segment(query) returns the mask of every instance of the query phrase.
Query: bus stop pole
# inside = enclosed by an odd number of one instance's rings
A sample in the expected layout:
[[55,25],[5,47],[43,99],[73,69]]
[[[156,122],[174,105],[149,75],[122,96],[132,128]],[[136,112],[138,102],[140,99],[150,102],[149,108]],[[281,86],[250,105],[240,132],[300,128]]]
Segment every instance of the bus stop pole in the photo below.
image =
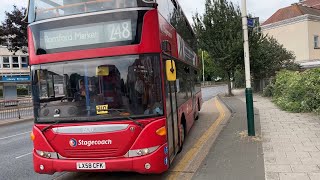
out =
[[251,84],[250,65],[250,61],[248,33],[248,24],[247,13],[246,0],[242,0],[242,22],[243,26],[244,42],[244,51],[245,67],[246,85],[246,89],[245,93],[246,97],[247,119],[248,131],[248,136],[255,136],[254,114],[253,103],[253,98]]
[[202,62],[203,76],[203,82],[205,82],[205,77],[204,72],[205,74],[204,69],[204,51],[202,51]]

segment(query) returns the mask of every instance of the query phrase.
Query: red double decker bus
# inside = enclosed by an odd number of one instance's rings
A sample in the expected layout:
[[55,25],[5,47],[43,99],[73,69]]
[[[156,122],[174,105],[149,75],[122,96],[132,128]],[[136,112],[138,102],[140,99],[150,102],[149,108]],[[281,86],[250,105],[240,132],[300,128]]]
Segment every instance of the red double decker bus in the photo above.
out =
[[37,173],[51,174],[63,171],[113,171],[132,171],[142,173],[161,173],[167,170],[178,152],[182,149],[185,138],[198,115],[202,104],[201,89],[199,78],[195,36],[184,14],[176,0],[34,0],[30,0],[28,12],[28,34],[35,122],[31,136],[34,143],[33,157],[34,169]]

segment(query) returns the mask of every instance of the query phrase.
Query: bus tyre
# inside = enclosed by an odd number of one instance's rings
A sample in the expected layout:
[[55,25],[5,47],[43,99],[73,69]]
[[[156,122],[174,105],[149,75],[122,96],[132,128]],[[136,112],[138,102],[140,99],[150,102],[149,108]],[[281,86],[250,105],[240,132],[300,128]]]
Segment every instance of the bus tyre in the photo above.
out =
[[196,114],[195,118],[196,122],[199,118],[199,110]]
[[198,102],[198,106],[197,111],[195,116],[195,120],[198,120],[199,119],[200,105],[199,100]]
[[178,153],[180,153],[182,151],[184,142],[185,140],[185,125],[184,124],[180,124],[179,132],[180,132],[179,138],[180,140],[180,144],[181,142]]

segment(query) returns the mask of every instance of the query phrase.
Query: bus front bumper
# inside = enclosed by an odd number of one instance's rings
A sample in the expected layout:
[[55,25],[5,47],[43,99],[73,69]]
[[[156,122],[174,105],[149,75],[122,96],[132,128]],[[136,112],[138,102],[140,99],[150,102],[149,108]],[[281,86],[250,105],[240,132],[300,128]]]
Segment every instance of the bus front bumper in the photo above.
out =
[[[136,157],[130,158],[125,157],[121,158],[103,159],[81,159],[77,160],[73,159],[50,159],[42,157],[34,150],[33,153],[33,158],[34,168],[35,172],[42,174],[53,174],[56,172],[117,172],[136,172],[144,174],[159,174],[164,172],[169,169],[169,165],[168,155],[164,152],[166,152],[165,147],[167,147],[167,143],[161,146],[154,152],[145,156]],[[77,169],[77,163],[92,163],[90,162],[99,163],[105,163],[105,169],[101,170],[94,169],[92,170],[81,170]]]

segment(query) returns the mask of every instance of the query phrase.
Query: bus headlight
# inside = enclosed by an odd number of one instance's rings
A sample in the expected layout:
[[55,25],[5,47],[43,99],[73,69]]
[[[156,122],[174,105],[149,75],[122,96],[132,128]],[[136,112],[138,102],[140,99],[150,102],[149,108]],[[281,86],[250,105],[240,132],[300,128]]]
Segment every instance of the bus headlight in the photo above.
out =
[[50,158],[54,159],[58,159],[57,153],[55,152],[49,152],[36,150],[37,154],[41,156],[42,157],[50,159]]
[[149,154],[149,149],[147,148],[143,149],[141,149],[137,150],[137,154],[140,156],[143,156]]
[[126,157],[135,157],[144,156],[154,152],[155,151],[159,148],[159,146],[155,146],[155,147],[140,149],[134,150],[128,150],[130,151],[126,154],[129,155]]

